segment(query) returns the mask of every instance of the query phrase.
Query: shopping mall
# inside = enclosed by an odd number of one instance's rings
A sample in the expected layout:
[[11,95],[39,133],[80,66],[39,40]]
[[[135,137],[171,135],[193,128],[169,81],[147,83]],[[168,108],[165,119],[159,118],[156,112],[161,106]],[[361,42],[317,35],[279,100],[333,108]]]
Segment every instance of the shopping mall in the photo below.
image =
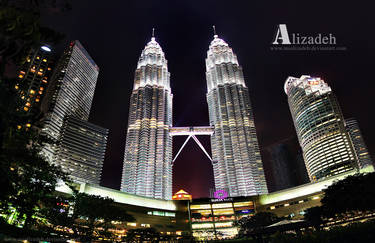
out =
[[[340,180],[354,172],[349,172],[317,182],[310,183],[280,191],[262,195],[246,197],[226,197],[222,195],[216,198],[207,198],[188,200],[167,200],[144,197],[126,193],[116,190],[89,184],[80,184],[80,192],[95,195],[112,198],[117,203],[126,209],[126,211],[134,217],[136,221],[118,225],[118,235],[125,235],[127,230],[137,228],[154,228],[163,234],[178,236],[185,234],[191,234],[198,239],[209,239],[232,238],[238,233],[238,228],[234,225],[235,221],[243,217],[250,216],[258,212],[272,212],[279,216],[289,216],[290,219],[302,219],[306,209],[320,205],[320,200],[323,195],[323,190],[335,181]],[[70,189],[64,185],[60,185],[56,190],[63,193],[71,193]]]

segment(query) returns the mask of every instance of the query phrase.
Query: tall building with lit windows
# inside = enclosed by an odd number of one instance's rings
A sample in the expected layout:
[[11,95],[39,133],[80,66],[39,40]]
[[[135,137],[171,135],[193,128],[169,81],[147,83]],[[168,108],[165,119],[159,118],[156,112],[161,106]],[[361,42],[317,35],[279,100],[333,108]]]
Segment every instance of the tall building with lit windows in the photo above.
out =
[[357,120],[353,118],[348,118],[350,119],[345,119],[345,126],[348,133],[350,137],[356,153],[357,159],[358,159],[360,168],[363,168],[369,166],[373,166],[373,163],[369,153],[363,137],[360,129]]
[[106,149],[108,133],[109,130],[80,119],[70,117],[65,119],[58,145],[56,153],[56,163],[64,166],[66,171],[69,172],[71,178],[76,182],[83,183],[87,183],[99,185],[102,172],[103,163]]
[[52,74],[52,67],[53,63],[52,58],[52,52],[51,47],[45,45],[41,45],[30,49],[27,55],[24,63],[19,70],[17,82],[14,88],[19,91],[19,94],[22,100],[22,109],[26,112],[30,112],[34,108],[39,108],[42,100],[45,93]]
[[319,180],[323,178],[332,176],[353,170],[357,170],[359,166],[350,137],[346,130],[343,116],[337,100],[330,87],[321,79],[317,77],[304,76],[298,78],[292,77],[288,77],[284,86],[284,90],[288,97],[288,102],[302,151],[308,173],[311,181]]
[[68,164],[65,164],[64,161],[58,158],[57,153],[61,140],[61,136],[63,129],[64,122],[68,116],[86,121],[88,120],[97,80],[99,69],[93,60],[78,40],[71,42],[65,50],[57,64],[51,79],[51,83],[48,88],[47,93],[42,105],[42,109],[45,113],[44,127],[42,132],[55,141],[57,145],[48,145],[44,147],[43,152],[49,161],[59,164],[66,170],[68,169]]
[[254,114],[251,106],[248,88],[246,86],[243,75],[242,68],[238,63],[237,57],[233,52],[226,42],[215,35],[213,40],[210,44],[206,60],[207,98],[209,110],[209,115],[210,125],[214,127],[214,132],[211,138],[211,142],[215,185],[216,189],[227,190],[230,197],[241,196],[248,196],[267,193],[267,188],[254,122]]
[[172,125],[172,95],[170,87],[170,74],[167,67],[167,61],[161,47],[156,41],[153,36],[142,52],[138,62],[135,74],[133,90],[131,95],[128,124],[121,185],[121,190],[130,193],[155,198],[172,199],[172,138],[169,134],[169,130]]

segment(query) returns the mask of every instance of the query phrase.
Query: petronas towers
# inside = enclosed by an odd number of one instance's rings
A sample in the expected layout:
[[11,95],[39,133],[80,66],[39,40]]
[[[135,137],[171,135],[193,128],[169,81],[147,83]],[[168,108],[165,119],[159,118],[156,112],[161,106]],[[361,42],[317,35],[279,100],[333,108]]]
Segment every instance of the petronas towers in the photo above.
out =
[[[210,125],[206,129],[210,130],[212,153],[212,163],[214,172],[215,186],[217,190],[226,190],[230,196],[247,196],[267,193],[267,189],[258,144],[249,94],[236,56],[226,42],[215,35],[207,53],[206,63],[207,97]],[[129,116],[121,186],[122,191],[143,196],[164,199],[172,199],[172,137],[176,131],[185,129],[172,127],[172,95],[170,85],[170,75],[164,53],[153,36],[142,52],[135,73],[134,84],[130,102]],[[190,136],[194,136],[194,128],[190,127]]]
[[231,196],[247,196],[267,193],[266,183],[255,129],[253,113],[250,102],[249,93],[244,80],[241,66],[239,66],[237,58],[227,43],[215,35],[209,47],[206,60],[207,98],[209,109],[209,115],[210,125],[214,128],[214,132],[211,137],[211,141],[215,187],[228,191]]
[[135,74],[133,91],[130,100],[130,104],[128,126],[121,186],[121,190],[130,193],[149,197],[169,199],[172,197],[172,138],[169,134],[169,130],[172,126],[172,95],[170,87],[170,74],[167,68],[167,61],[163,52],[160,46],[153,37],[142,52],[140,56]]

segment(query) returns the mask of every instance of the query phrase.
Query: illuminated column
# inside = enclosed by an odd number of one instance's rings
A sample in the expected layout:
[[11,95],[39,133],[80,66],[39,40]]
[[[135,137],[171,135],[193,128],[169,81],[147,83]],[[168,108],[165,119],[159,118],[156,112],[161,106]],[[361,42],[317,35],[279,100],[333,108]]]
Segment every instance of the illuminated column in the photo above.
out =
[[336,98],[331,89],[322,79],[308,76],[301,76],[300,78],[288,77],[285,83],[284,90],[288,97],[288,102],[296,130],[303,153],[306,166],[309,176],[312,181],[346,172],[358,168],[358,162],[349,136],[345,129],[343,116]]
[[172,138],[169,133],[169,129],[172,125],[172,95],[170,87],[170,74],[167,68],[167,61],[160,45],[156,42],[154,37],[150,40],[152,41],[148,42],[139,59],[135,75],[133,91],[130,100],[130,104],[128,124],[121,186],[121,190],[126,192],[149,197],[167,199],[172,199]]
[[241,66],[238,63],[237,57],[227,43],[215,35],[209,47],[206,60],[207,98],[209,109],[209,113],[210,125],[214,127],[214,133],[211,137],[211,142],[215,185],[216,189],[224,189],[229,191],[230,196],[247,196],[267,193],[267,188],[255,129],[253,111],[251,107],[250,99],[248,89],[245,84]]

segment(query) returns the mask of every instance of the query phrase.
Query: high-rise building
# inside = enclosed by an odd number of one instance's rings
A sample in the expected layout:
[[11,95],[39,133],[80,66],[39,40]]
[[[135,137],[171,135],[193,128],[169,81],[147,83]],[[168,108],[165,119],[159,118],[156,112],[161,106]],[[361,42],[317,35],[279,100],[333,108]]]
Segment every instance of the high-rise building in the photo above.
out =
[[156,42],[153,36],[142,52],[138,62],[134,80],[134,85],[130,100],[130,104],[128,124],[121,185],[121,190],[130,193],[155,198],[172,199],[172,138],[169,133],[169,130],[172,125],[172,95],[170,87],[170,74],[167,67],[167,61],[160,45]]
[[357,120],[353,118],[348,118],[350,119],[345,119],[345,123],[346,129],[350,137],[356,153],[357,159],[358,159],[360,168],[363,168],[369,166],[373,166],[373,162],[372,161],[366,145],[365,143],[361,132]]
[[43,152],[49,161],[54,162],[58,160],[56,152],[58,148],[58,143],[60,140],[64,122],[68,116],[86,121],[88,120],[96,84],[99,71],[98,67],[78,40],[71,42],[64,52],[57,64],[49,85],[45,99],[43,101],[42,108],[46,115],[42,132],[52,139],[57,142],[57,145],[48,145],[44,147]]
[[33,108],[41,106],[40,105],[43,97],[46,91],[49,80],[52,73],[52,51],[50,47],[46,45],[42,45],[30,49],[27,55],[24,63],[19,70],[17,83],[14,89],[19,90],[19,94],[23,102],[22,103],[23,107],[21,108],[26,112],[30,112]]
[[214,127],[214,133],[211,137],[211,141],[215,186],[217,190],[221,189],[228,190],[230,196],[247,196],[267,193],[267,187],[265,179],[261,157],[258,144],[254,122],[254,116],[250,101],[249,92],[243,77],[242,68],[238,63],[237,57],[225,41],[219,38],[216,34],[213,41],[210,44],[206,60],[207,96],[207,100],[209,108],[209,115],[210,125]]
[[99,185],[105,155],[108,133],[108,129],[103,128],[83,120],[78,119],[71,117],[65,119],[58,145],[56,153],[56,163],[62,166],[64,170],[68,171],[71,177],[75,182],[95,184]]
[[288,102],[298,137],[300,145],[302,149],[306,167],[311,181],[313,181],[332,176],[352,170],[358,169],[358,162],[349,136],[345,128],[343,116],[337,100],[328,84],[321,79],[303,75],[299,78],[292,77],[288,77],[284,86],[284,90],[288,97]]
[[304,184],[310,182],[307,173],[300,147],[296,136],[294,136],[283,140],[266,148],[267,152],[263,161],[265,164],[265,169],[267,181],[268,188],[269,192],[277,191],[293,187]]

